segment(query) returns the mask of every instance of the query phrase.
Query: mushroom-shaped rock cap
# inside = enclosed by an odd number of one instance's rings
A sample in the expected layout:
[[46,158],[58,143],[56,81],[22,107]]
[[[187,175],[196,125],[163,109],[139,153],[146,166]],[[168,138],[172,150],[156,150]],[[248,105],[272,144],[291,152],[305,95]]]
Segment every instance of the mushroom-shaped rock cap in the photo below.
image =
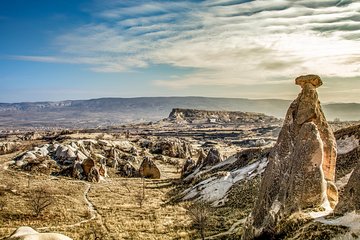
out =
[[302,75],[304,76],[300,76],[295,79],[295,83],[296,85],[300,85],[303,88],[308,82],[316,88],[321,86],[322,85],[322,81],[320,77],[317,75]]

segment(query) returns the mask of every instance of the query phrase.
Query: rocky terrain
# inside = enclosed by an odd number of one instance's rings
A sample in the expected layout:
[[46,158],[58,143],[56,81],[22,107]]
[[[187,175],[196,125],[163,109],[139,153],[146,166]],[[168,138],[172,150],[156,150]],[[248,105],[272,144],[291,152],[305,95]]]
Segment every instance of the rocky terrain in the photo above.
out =
[[[26,239],[30,234],[39,238],[51,235],[55,239],[196,239],[203,235],[211,239],[357,239],[360,234],[360,204],[360,174],[360,125],[353,122],[327,122],[317,92],[322,83],[318,76],[309,75],[297,78],[294,82],[302,88],[297,98],[290,104],[284,120],[260,113],[172,108],[168,117],[155,122],[93,129],[4,132],[0,137],[0,238],[7,239]],[[39,213],[34,212],[34,199],[40,192],[42,201],[51,199],[49,206]],[[201,222],[194,221],[194,209],[197,217],[204,212],[208,217]]]

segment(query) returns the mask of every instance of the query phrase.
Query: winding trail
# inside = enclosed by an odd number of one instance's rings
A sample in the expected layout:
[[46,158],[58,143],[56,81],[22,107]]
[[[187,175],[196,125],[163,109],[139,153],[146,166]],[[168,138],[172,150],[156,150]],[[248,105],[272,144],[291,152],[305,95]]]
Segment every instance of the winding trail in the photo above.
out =
[[[62,225],[56,226],[40,227],[36,228],[39,230],[43,230],[61,228],[69,228],[78,227],[82,224],[89,222],[98,218],[103,228],[108,232],[110,232],[108,228],[104,223],[102,216],[99,214],[94,205],[89,199],[88,194],[91,189],[91,183],[83,181],[77,180],[72,180],[72,182],[75,182],[84,184],[85,186],[83,197],[84,200],[87,205],[87,209],[90,213],[90,217],[87,219],[82,220],[73,224]],[[14,172],[18,174],[22,174],[28,176],[33,176],[32,174],[19,171],[14,171],[16,170],[9,169],[9,165],[13,164],[15,162],[13,161],[8,161],[1,164],[0,165],[0,169],[1,169],[5,171]]]
[[87,182],[81,181],[71,181],[74,182],[79,182],[84,184],[85,185],[85,189],[83,195],[84,200],[87,205],[87,208],[90,214],[90,217],[87,219],[82,220],[73,224],[62,225],[58,226],[42,227],[36,229],[42,230],[58,228],[69,228],[76,227],[80,226],[80,225],[91,221],[96,219],[98,216],[101,220],[101,224],[106,228],[103,223],[101,215],[99,214],[94,206],[94,204],[89,200],[88,195],[89,192],[91,188],[91,184]]

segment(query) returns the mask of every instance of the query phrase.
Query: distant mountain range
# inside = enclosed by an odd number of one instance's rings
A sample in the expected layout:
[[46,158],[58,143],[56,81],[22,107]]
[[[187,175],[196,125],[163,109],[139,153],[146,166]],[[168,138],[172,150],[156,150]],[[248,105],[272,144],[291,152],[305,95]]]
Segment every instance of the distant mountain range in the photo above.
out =
[[[54,127],[79,128],[96,127],[101,127],[129,123],[134,123],[150,121],[156,121],[167,117],[173,108],[185,108],[206,110],[229,111],[256,112],[280,118],[284,117],[290,103],[288,100],[270,99],[265,99],[257,100],[238,98],[219,98],[197,97],[142,97],[138,98],[105,98],[85,100],[71,100],[55,102],[35,102],[13,103],[0,103],[0,128],[22,128],[35,127],[39,128]],[[336,118],[343,120],[360,120],[360,104],[354,103],[336,103],[334,104],[323,104],[323,109],[328,120],[333,120]]]

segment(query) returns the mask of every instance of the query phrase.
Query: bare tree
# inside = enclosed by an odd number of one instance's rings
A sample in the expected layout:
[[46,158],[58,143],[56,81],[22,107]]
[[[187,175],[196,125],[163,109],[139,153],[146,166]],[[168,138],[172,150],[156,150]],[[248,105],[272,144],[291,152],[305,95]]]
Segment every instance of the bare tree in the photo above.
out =
[[44,187],[38,187],[29,192],[28,205],[31,210],[32,210],[36,217],[38,216],[48,208],[54,203],[54,198],[52,193]]
[[142,178],[142,186],[140,191],[136,196],[136,200],[138,203],[140,208],[142,208],[143,204],[143,203],[145,200],[145,181],[143,177]]
[[187,212],[192,221],[193,227],[198,231],[200,235],[203,240],[205,239],[205,230],[210,226],[212,211],[211,207],[208,202],[203,201],[199,201],[193,203],[186,206]]
[[0,211],[3,211],[7,204],[6,200],[1,198],[0,199]]
[[1,211],[6,207],[6,203],[7,203],[5,199],[5,191],[4,189],[0,189],[0,211]]

